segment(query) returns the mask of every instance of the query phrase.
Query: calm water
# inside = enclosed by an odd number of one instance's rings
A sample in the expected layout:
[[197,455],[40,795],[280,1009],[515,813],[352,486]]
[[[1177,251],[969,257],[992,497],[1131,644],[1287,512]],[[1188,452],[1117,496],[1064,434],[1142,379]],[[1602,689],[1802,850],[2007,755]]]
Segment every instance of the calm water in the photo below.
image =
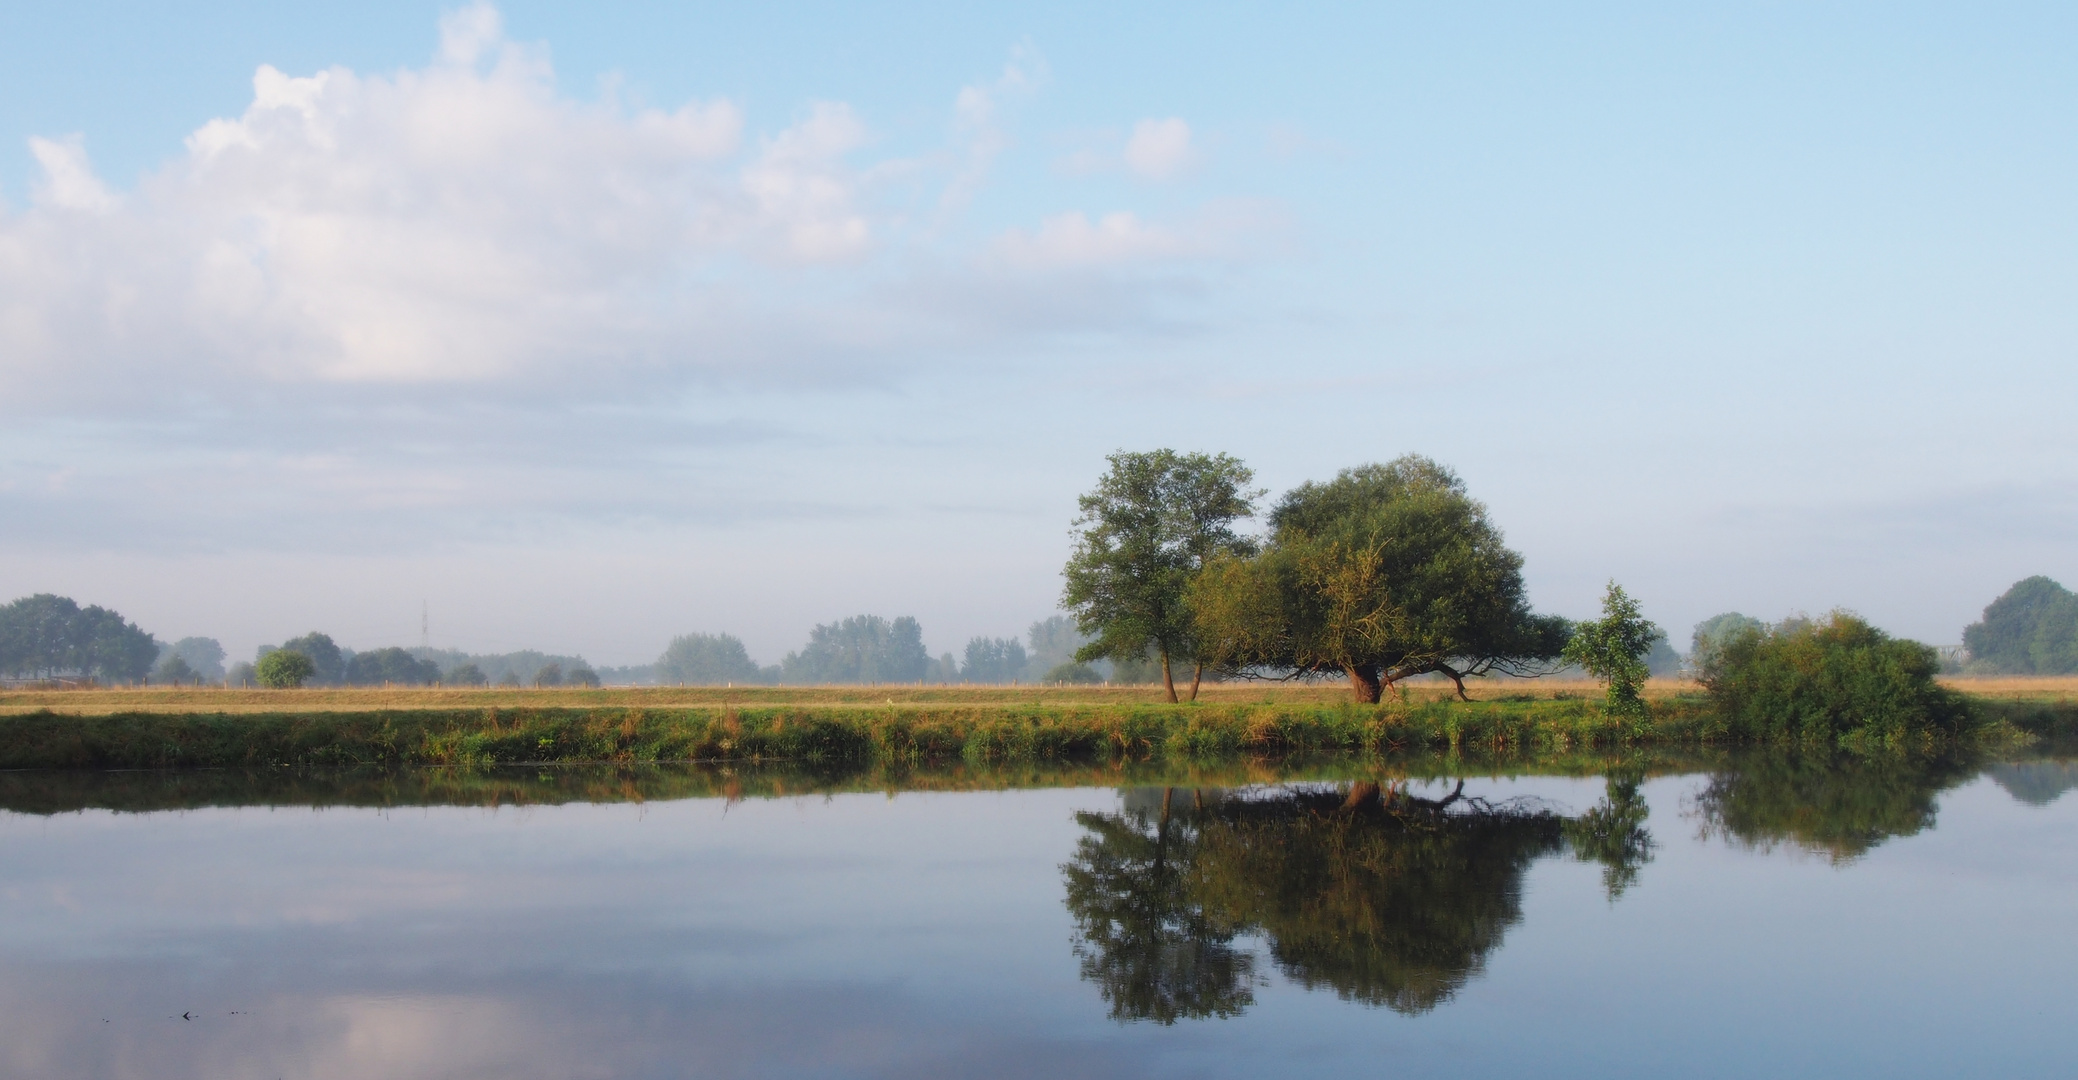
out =
[[[0,1075],[11,1077],[1118,1077],[1315,1075],[2078,1076],[2078,909],[2078,765],[2053,761],[1973,767],[1751,758],[1651,776],[1428,779],[1374,793],[1360,778],[1275,784],[808,795],[670,798],[728,783],[556,777],[538,783],[610,801],[521,806],[210,806],[141,812],[90,808],[235,802],[238,779],[7,778],[0,821]],[[500,799],[500,792],[409,781],[373,793],[324,788],[243,796],[301,803]]]

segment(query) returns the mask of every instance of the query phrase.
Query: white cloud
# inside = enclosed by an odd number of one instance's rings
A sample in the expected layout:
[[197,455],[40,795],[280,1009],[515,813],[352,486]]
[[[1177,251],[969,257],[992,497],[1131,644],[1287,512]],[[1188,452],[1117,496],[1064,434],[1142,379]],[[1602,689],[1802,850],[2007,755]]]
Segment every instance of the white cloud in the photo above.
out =
[[[722,99],[660,110],[561,96],[543,50],[506,41],[497,9],[481,4],[443,17],[437,57],[424,67],[371,76],[340,67],[300,76],[261,66],[242,114],[210,120],[188,135],[184,152],[124,193],[96,178],[80,137],[30,142],[44,175],[27,210],[0,214],[0,398],[67,415],[93,415],[115,402],[163,404],[182,395],[231,407],[257,393],[461,382],[510,396],[608,395],[620,383],[682,387],[706,380],[801,383],[935,347],[991,347],[1033,332],[1022,320],[990,326],[987,311],[947,313],[941,284],[951,267],[1116,267],[1218,255],[1194,225],[1160,225],[1129,214],[1053,216],[1033,231],[945,245],[948,217],[963,207],[1006,145],[1000,105],[1045,81],[1044,61],[1021,46],[993,82],[964,88],[952,105],[953,150],[911,161],[871,161],[872,131],[847,103],[815,102],[787,128],[749,137],[738,105]],[[1130,289],[1108,297],[1094,280],[1071,295],[1003,305],[1002,310],[1043,310],[1068,331],[1082,312],[1109,331],[1130,329]],[[1161,174],[1189,158],[1189,130],[1180,121],[1149,121],[1135,137],[1136,169]],[[927,236],[912,232],[890,184],[937,182],[938,223]],[[1003,289],[1051,287],[1021,277]]]
[[1144,119],[1136,124],[1127,142],[1123,156],[1128,167],[1134,174],[1149,180],[1168,180],[1178,175],[1190,166],[1195,159],[1190,126],[1181,118]]
[[1003,261],[1014,267],[1043,269],[1118,265],[1177,257],[1193,253],[1194,243],[1171,230],[1148,224],[1130,212],[1113,212],[1093,222],[1079,211],[1046,218],[1035,231],[1011,230],[998,241],[997,252]]
[[93,172],[80,136],[75,135],[60,141],[32,137],[29,141],[30,150],[45,174],[35,193],[35,199],[39,204],[60,209],[104,213],[114,209],[118,202]]

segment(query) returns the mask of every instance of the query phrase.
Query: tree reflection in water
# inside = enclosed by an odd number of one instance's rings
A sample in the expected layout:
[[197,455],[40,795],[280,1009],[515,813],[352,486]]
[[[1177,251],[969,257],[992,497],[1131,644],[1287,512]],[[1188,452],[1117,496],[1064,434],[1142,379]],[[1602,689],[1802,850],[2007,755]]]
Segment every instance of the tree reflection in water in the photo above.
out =
[[1535,859],[1568,851],[1605,864],[1605,883],[1612,899],[1631,883],[1653,848],[1635,778],[1611,781],[1605,802],[1576,819],[1522,803],[1493,804],[1465,794],[1462,782],[1444,799],[1421,799],[1402,787],[1366,782],[1245,793],[1164,789],[1157,800],[1129,797],[1122,812],[1078,814],[1087,834],[1065,867],[1066,903],[1076,922],[1083,977],[1097,984],[1117,1021],[1235,1016],[1251,1004],[1260,980],[1254,954],[1236,939],[1259,936],[1280,972],[1301,986],[1331,989],[1343,998],[1411,1014],[1432,1010],[1472,979],[1521,915],[1522,878]]

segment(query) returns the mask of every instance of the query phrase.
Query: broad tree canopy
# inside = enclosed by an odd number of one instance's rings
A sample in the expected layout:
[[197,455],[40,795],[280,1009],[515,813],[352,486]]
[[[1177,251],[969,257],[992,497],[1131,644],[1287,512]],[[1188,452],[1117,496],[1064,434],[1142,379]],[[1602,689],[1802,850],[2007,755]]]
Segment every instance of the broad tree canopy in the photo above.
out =
[[1530,612],[1521,575],[1522,557],[1505,546],[1500,532],[1454,473],[1430,459],[1410,455],[1385,464],[1346,469],[1329,483],[1308,483],[1287,494],[1273,511],[1271,540],[1259,556],[1215,558],[1192,588],[1190,602],[1206,655],[1228,670],[1344,674],[1359,701],[1375,703],[1386,686],[1415,675],[1439,671],[1455,681],[1462,696],[1464,677],[1497,672],[1526,675],[1542,669],[1561,653],[1569,632],[1565,620]]
[[151,636],[113,611],[97,606],[80,607],[73,599],[50,594],[39,594],[18,599],[0,608],[0,672],[18,676],[80,675],[112,680],[131,680],[145,677],[158,659],[159,643]]

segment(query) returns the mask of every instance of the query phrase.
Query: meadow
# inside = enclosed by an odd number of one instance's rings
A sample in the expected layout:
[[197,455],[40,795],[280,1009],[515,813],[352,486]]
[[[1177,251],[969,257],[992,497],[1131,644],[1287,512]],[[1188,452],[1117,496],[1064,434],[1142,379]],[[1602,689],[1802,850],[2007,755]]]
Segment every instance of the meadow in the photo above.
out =
[[[1280,759],[1451,751],[1564,753],[1588,748],[1729,744],[1741,741],[1692,682],[1668,680],[1648,686],[1649,718],[1610,716],[1595,683],[1513,680],[1480,686],[1470,702],[1455,700],[1446,685],[1421,685],[1377,706],[1355,705],[1341,684],[1226,683],[1208,686],[1195,704],[1167,705],[1158,687],[937,686],[556,688],[340,688],[285,690],[162,688],[0,691],[0,768],[112,768],[444,765],[478,766],[538,762],[649,763],[679,761],[878,763],[1188,760],[1238,755]],[[2010,740],[2078,731],[2078,680],[1958,680],[1984,718],[1982,737]]]

